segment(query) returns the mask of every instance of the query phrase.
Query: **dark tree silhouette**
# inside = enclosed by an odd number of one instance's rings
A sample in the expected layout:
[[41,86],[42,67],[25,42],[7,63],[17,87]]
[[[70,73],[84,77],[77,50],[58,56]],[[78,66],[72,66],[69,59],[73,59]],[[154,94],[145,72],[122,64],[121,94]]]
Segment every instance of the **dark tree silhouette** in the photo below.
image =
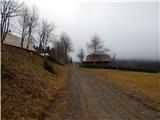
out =
[[73,49],[72,42],[69,36],[64,32],[62,33],[61,33],[60,37],[60,41],[62,45],[63,53],[64,63],[68,63],[69,59],[68,61],[68,57],[69,51],[70,53]]
[[101,41],[100,37],[96,34],[91,37],[91,42],[87,44],[88,49],[93,53],[96,53],[102,50],[103,48],[103,41]]
[[79,59],[82,64],[85,54],[84,53],[84,52],[85,51],[81,48],[78,53],[77,56]]

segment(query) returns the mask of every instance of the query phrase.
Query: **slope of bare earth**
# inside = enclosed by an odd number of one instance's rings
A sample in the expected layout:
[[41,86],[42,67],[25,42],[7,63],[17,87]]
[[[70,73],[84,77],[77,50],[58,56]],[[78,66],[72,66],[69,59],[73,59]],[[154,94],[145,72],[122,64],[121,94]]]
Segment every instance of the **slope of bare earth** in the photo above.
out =
[[2,120],[24,120],[53,119],[51,120],[58,119],[62,119],[62,113],[64,113],[67,103],[67,82],[68,72],[67,67],[62,66],[51,63],[53,65],[55,72],[55,74],[53,74],[44,69],[43,64],[44,58],[32,53],[28,53],[28,52],[9,45],[2,44],[2,57],[2,65],[1,63],[2,71],[1,88],[2,94],[1,92],[2,97],[1,102]]
[[69,115],[68,120],[159,120],[160,118],[160,114],[152,109],[149,108],[133,97],[126,94],[117,87],[110,82],[105,80],[101,80],[93,75],[73,65],[70,68],[70,98]]

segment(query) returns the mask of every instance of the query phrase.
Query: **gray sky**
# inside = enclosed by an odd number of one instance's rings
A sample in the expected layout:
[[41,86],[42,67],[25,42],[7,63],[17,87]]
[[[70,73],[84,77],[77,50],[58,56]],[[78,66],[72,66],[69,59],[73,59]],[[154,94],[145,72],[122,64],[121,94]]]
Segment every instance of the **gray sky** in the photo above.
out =
[[111,0],[68,0],[24,0],[29,4],[35,4],[39,11],[40,17],[47,19],[51,22],[55,23],[57,27],[56,32],[58,34],[63,31],[70,35],[73,42],[74,47],[74,51],[72,54],[73,58],[76,59],[76,54],[80,48],[84,48],[87,54],[86,44],[90,41],[90,37],[95,33],[99,35],[104,42],[104,46],[108,48],[115,53],[117,58],[132,59],[142,59],[153,60],[157,59],[160,51],[159,46],[160,46],[159,39],[159,25],[158,21],[159,17],[159,5],[157,0],[119,0],[119,2],[113,0],[110,2]]

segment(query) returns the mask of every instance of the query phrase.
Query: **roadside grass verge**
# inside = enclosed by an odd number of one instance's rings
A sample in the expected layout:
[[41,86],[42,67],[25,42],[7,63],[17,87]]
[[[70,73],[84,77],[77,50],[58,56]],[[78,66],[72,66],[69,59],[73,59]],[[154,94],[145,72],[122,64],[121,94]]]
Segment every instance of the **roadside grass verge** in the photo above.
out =
[[143,103],[144,103],[153,108],[159,111],[160,111],[160,73],[152,73],[140,72],[124,71],[118,70],[100,69],[94,69],[84,68],[82,69],[92,74],[101,79],[104,79],[112,83],[122,89],[123,91],[128,93],[136,97],[137,97],[143,101]]
[[[45,112],[45,108],[47,108],[50,102],[50,101],[54,101],[54,99],[56,99],[57,94],[62,94],[62,91],[68,91],[65,87],[67,83],[68,69],[69,68],[59,65],[51,63],[53,62],[47,61],[47,62],[53,66],[54,66],[54,74],[50,72],[47,71],[44,67],[44,58],[32,53],[28,53],[28,52],[17,48],[12,46],[2,44],[1,51],[2,49],[2,61],[1,66],[2,68],[1,73],[2,71],[1,88],[1,107],[2,109],[1,116],[3,120],[35,120],[39,119],[41,115]],[[62,103],[66,101],[63,98]],[[58,114],[62,112],[63,110],[57,112],[59,113]],[[58,113],[53,113],[56,115]],[[62,106],[64,105],[59,104]]]

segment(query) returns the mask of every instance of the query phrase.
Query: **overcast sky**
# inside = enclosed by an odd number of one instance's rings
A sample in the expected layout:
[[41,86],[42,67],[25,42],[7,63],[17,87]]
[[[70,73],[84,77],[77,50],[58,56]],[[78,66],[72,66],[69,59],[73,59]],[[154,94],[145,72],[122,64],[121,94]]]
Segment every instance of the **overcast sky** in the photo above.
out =
[[86,44],[90,41],[90,37],[95,33],[99,35],[104,42],[104,46],[108,48],[116,54],[116,58],[131,59],[140,59],[153,60],[158,59],[159,53],[160,52],[159,45],[160,47],[159,38],[159,26],[158,22],[159,18],[159,5],[158,0],[116,0],[118,1],[110,0],[66,0],[24,0],[28,4],[32,4],[36,5],[41,18],[47,19],[51,22],[55,23],[57,27],[56,32],[59,36],[59,33],[64,31],[71,37],[73,44],[74,48],[74,52],[72,53],[72,57],[76,60],[76,55],[79,49],[81,48],[85,49],[86,55],[87,53]]

